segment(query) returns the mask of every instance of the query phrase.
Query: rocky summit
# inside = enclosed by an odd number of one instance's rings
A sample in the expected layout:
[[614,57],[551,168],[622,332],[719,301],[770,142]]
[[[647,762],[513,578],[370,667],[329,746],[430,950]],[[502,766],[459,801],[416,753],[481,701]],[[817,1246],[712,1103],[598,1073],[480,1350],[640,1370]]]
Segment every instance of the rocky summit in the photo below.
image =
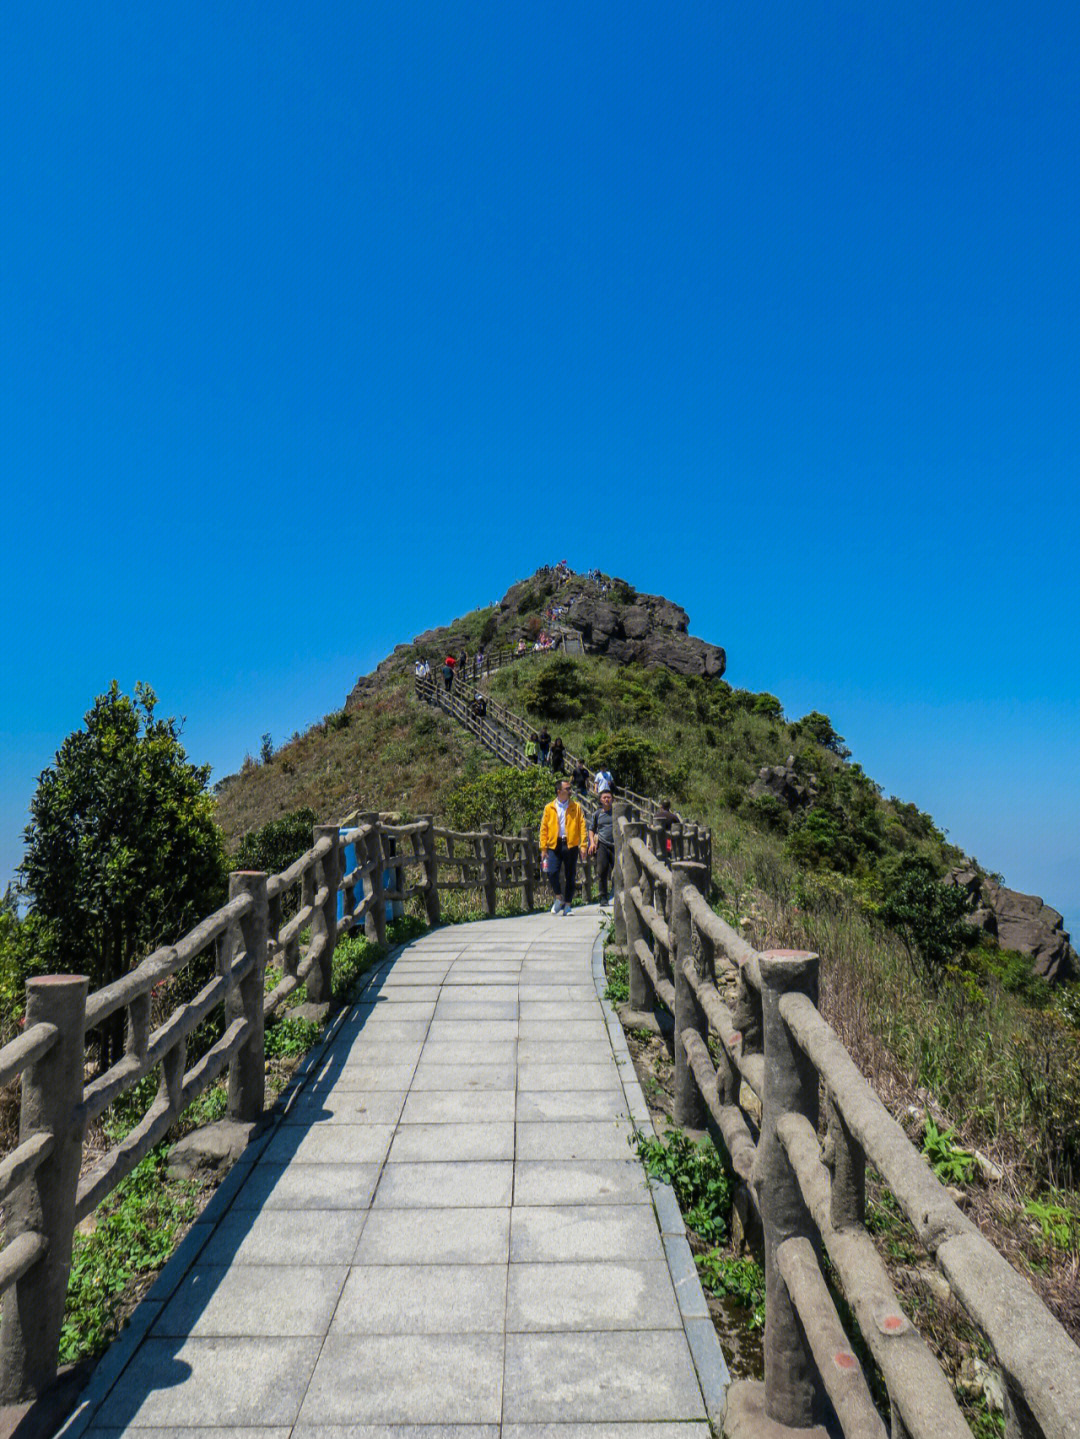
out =
[[[685,609],[661,596],[639,594],[621,578],[569,576],[555,590],[555,606],[560,612],[556,619],[561,628],[578,632],[589,651],[622,662],[636,662],[647,668],[665,667],[679,674],[721,678],[726,668],[726,654],[721,647],[688,635],[689,618]],[[528,605],[547,576],[535,576],[511,586],[499,605],[500,615],[505,619],[528,613]]]
[[[372,674],[360,677],[348,698],[347,707],[353,707],[394,673],[408,670],[421,653],[435,664],[447,653],[534,642],[544,630],[557,642],[561,636],[580,637],[589,654],[598,654],[622,663],[636,663],[651,669],[663,667],[682,675],[721,679],[727,666],[724,648],[689,635],[688,612],[663,596],[640,594],[624,580],[600,574],[581,575],[559,567],[546,567],[512,585],[497,604],[416,636],[410,644],[399,644]],[[477,628],[477,617],[483,617],[483,628]]]

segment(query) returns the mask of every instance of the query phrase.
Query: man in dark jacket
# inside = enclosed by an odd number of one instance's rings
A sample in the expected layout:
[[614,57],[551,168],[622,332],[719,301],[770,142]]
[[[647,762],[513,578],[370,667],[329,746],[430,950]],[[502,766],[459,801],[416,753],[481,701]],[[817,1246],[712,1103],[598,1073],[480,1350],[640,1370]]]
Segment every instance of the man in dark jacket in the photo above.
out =
[[597,869],[597,881],[600,893],[600,905],[607,904],[611,894],[614,857],[614,821],[612,792],[608,790],[600,794],[600,806],[591,817],[588,825],[589,837],[589,853],[595,857]]

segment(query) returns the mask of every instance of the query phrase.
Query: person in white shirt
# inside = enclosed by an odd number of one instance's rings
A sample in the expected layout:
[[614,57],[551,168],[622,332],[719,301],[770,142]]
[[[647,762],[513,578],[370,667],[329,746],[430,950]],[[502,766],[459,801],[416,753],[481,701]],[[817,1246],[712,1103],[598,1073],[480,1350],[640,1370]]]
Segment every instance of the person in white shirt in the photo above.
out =
[[613,776],[609,770],[602,769],[597,771],[594,777],[594,791],[598,796],[606,792],[613,792],[614,786]]

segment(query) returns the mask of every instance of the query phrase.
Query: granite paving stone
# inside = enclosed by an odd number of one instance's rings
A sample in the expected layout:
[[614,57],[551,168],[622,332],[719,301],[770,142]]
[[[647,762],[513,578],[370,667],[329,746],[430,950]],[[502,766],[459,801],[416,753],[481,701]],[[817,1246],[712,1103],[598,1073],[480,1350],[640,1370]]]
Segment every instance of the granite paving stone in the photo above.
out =
[[297,1417],[324,1341],[319,1338],[189,1338],[182,1340],[150,1337],[144,1341],[94,1417],[95,1424],[123,1429],[188,1424],[196,1414],[204,1425],[230,1427],[291,1425]]
[[515,1151],[515,1135],[513,1122],[467,1123],[444,1122],[438,1123],[403,1125],[398,1129],[390,1149],[388,1160],[389,1165],[430,1161],[481,1160],[513,1160]]
[[518,1122],[515,1153],[519,1160],[626,1159],[630,1154],[631,1129],[628,1123],[612,1120]]
[[240,1336],[257,1334],[282,1337],[326,1334],[348,1271],[345,1265],[287,1265],[261,1266],[246,1264],[218,1267],[199,1264],[189,1271],[151,1331],[156,1336]]
[[681,1331],[659,1331],[507,1334],[503,1421],[643,1421],[703,1419],[704,1405],[684,1335]]
[[331,1334],[434,1334],[503,1333],[506,1304],[506,1267],[502,1264],[370,1265],[353,1269],[339,1301],[331,1328]]
[[301,1126],[282,1126],[267,1147],[265,1158],[267,1163],[325,1164],[339,1162],[354,1163],[383,1162],[395,1130],[394,1124],[316,1123],[305,1129]]
[[335,1088],[313,1092],[302,1090],[283,1118],[285,1125],[341,1124],[396,1124],[401,1115],[407,1090],[343,1090]]
[[232,1210],[260,1210],[264,1208],[297,1210],[346,1209],[366,1209],[370,1204],[381,1169],[378,1163],[346,1164],[297,1164],[290,1167],[260,1162],[233,1201]]
[[664,1248],[651,1207],[639,1204],[611,1205],[528,1206],[516,1203],[511,1212],[510,1257],[512,1263],[546,1263],[597,1260],[658,1260],[664,1258]]
[[[511,1215],[510,1208],[427,1209],[420,1219],[413,1210],[375,1209],[369,1213],[352,1261],[354,1265],[387,1264],[416,1264],[420,1257],[427,1264],[505,1265],[508,1261]],[[418,1223],[422,1225],[421,1242],[418,1246]]]
[[374,1200],[375,1207],[424,1209],[428,1208],[477,1206],[486,1207],[511,1204],[514,1166],[509,1160],[480,1162],[462,1161],[395,1164],[385,1166]]
[[[280,1265],[297,1252],[298,1223],[296,1215],[288,1210],[272,1209],[256,1212],[234,1208],[220,1222],[199,1256],[200,1265]],[[351,1261],[368,1214],[366,1209],[307,1210],[303,1221],[307,1233],[317,1237],[317,1241],[304,1247],[305,1262],[321,1265],[346,1265]]]
[[518,1067],[518,1090],[569,1090],[612,1089],[621,1093],[621,1083],[617,1067],[610,1058],[603,1063],[570,1065],[564,1064],[547,1064],[537,1061],[521,1061]]
[[417,1067],[410,1094],[431,1090],[442,1091],[447,1089],[500,1090],[513,1089],[515,1082],[515,1066],[512,1055],[508,1060],[492,1063],[446,1063],[434,1059],[430,1061],[426,1059]]
[[513,1122],[515,1115],[517,1093],[513,1089],[484,1091],[481,1099],[475,1089],[451,1090],[414,1091],[407,1097],[400,1118],[401,1125],[471,1122],[482,1123]]
[[575,1162],[519,1161],[515,1165],[515,1203],[523,1205],[540,1205],[650,1203],[649,1191],[641,1164],[636,1160],[584,1160]]
[[524,1091],[517,1095],[517,1118],[519,1122],[546,1120],[557,1121],[593,1120],[612,1119],[627,1115],[627,1105],[621,1090],[602,1089],[598,1090],[546,1090]]
[[301,1424],[427,1424],[498,1423],[502,1410],[503,1335],[356,1335],[333,1332],[326,1339],[300,1413]]
[[510,1263],[506,1318],[507,1331],[582,1331],[681,1328],[681,1320],[666,1260],[636,1261],[616,1260],[549,1263]]

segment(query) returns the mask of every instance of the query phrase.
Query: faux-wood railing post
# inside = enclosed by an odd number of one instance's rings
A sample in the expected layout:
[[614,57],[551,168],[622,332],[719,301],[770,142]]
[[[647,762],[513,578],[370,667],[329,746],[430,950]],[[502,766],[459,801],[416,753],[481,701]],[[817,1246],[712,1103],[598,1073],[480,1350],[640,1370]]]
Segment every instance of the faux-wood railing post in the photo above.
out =
[[683,966],[695,964],[692,921],[685,895],[686,887],[692,885],[700,890],[705,880],[703,866],[690,861],[679,861],[672,865],[672,963],[675,991],[675,1063],[674,1118],[677,1125],[699,1129],[706,1127],[708,1110],[699,1089],[682,1041],[683,1032],[692,1031],[707,1043],[708,1025],[706,1017]]
[[487,917],[494,917],[497,910],[497,891],[496,852],[493,823],[486,823],[481,826],[482,835],[481,844],[482,862],[483,866],[481,895],[482,901],[482,912]]
[[267,895],[267,874],[262,872],[233,872],[229,878],[229,899],[245,893],[251,894],[252,906],[239,920],[242,948],[252,959],[251,966],[239,985],[228,993],[225,1005],[226,1024],[242,1016],[251,1025],[251,1035],[234,1056],[229,1066],[227,1113],[229,1119],[251,1123],[261,1117],[264,1104],[265,1070],[263,1000],[268,934],[269,905]]
[[424,860],[424,869],[426,881],[425,898],[425,906],[428,925],[437,926],[441,920],[441,907],[438,889],[438,862],[434,829],[434,818],[430,815],[420,817],[426,822],[426,828],[420,835]]
[[653,1008],[654,999],[649,978],[637,953],[637,941],[644,940],[643,922],[631,895],[631,890],[639,884],[643,870],[631,846],[634,839],[644,839],[645,825],[640,821],[629,821],[624,828],[623,861],[623,902],[628,960],[629,988],[629,1002],[632,1009],[642,1011]]
[[25,1070],[21,1080],[20,1144],[37,1134],[51,1133],[56,1137],[52,1152],[6,1202],[6,1239],[10,1242],[25,1234],[42,1234],[47,1246],[44,1253],[5,1293],[0,1331],[0,1395],[8,1401],[32,1399],[43,1393],[55,1378],[71,1258],[83,1133],[75,1114],[82,1101],[87,977],[50,974],[27,981],[26,1029],[41,1022],[57,1026],[57,1040],[45,1055]]
[[800,1114],[816,1129],[818,1117],[818,1076],[815,1067],[796,1044],[780,1014],[780,1000],[786,992],[801,992],[817,1004],[819,959],[814,953],[774,950],[760,955],[764,1041],[764,1083],[762,1124],[755,1165],[755,1177],[764,1233],[766,1288],[765,1372],[766,1414],[777,1423],[793,1428],[809,1428],[818,1420],[821,1408],[820,1381],[812,1354],[776,1261],[776,1250],[790,1237],[804,1237],[817,1248],[817,1234],[776,1127],[781,1117],[788,1113]]
[[625,950],[627,944],[625,915],[624,910],[625,901],[622,876],[622,854],[624,843],[621,821],[629,819],[629,810],[625,801],[620,800],[613,803],[613,828],[614,848],[613,871],[612,875],[614,938],[616,947]]
[[386,944],[386,922],[383,880],[383,857],[380,825],[377,812],[366,812],[358,815],[358,824],[369,825],[369,832],[365,841],[365,861],[372,865],[369,875],[370,889],[370,900],[365,915],[365,936],[368,940],[381,946]]
[[320,946],[320,951],[308,974],[306,982],[306,995],[309,1002],[317,1004],[329,1004],[332,991],[332,965],[337,933],[337,896],[340,879],[340,834],[338,825],[315,825],[313,829],[313,840],[316,844],[325,837],[331,841],[329,852],[318,862],[316,870],[316,889],[325,888],[326,896],[322,904],[314,910],[311,929],[311,943]]
[[534,873],[534,863],[531,831],[524,827],[520,832],[521,845],[520,849],[522,862],[522,900],[525,911],[530,913],[533,909],[535,902]]

